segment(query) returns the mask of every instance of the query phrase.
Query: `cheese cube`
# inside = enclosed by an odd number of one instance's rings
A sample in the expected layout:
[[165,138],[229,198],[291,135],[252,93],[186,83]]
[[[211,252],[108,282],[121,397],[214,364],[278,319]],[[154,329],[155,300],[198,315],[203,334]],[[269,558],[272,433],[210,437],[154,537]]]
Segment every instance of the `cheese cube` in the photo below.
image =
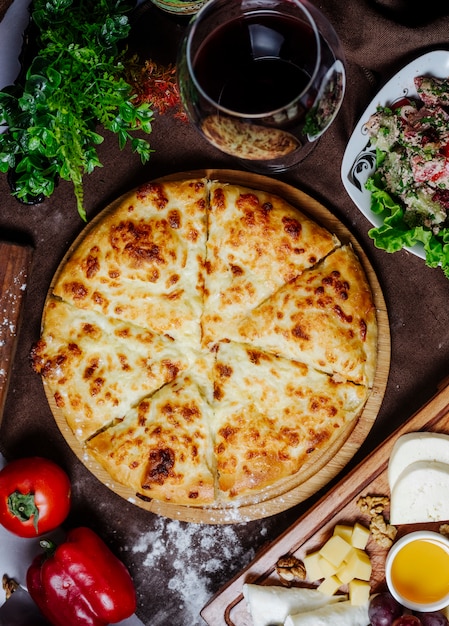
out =
[[335,575],[324,579],[322,583],[318,586],[317,590],[326,595],[330,596],[334,595],[341,585],[341,582],[338,577]]
[[353,547],[358,548],[363,550],[366,546],[370,535],[370,530],[358,522],[356,522],[353,528],[350,542]]
[[319,550],[308,554],[303,557],[303,563],[306,569],[307,578],[311,581],[321,580],[324,576],[320,566],[321,556]]
[[337,524],[334,528],[333,534],[336,535],[340,536],[342,538],[347,542],[351,544],[351,542],[353,531],[353,527],[349,525],[341,524]]
[[370,586],[369,582],[356,579],[349,582],[349,598],[351,605],[356,606],[361,606],[366,604],[369,602],[370,594]]
[[320,551],[321,556],[327,559],[331,563],[337,567],[339,567],[348,556],[352,549],[352,546],[338,535],[333,535],[323,546]]
[[367,553],[362,550],[356,548],[352,548],[352,551],[347,560],[337,571],[338,578],[345,584],[356,578],[365,581],[369,581],[372,569],[370,559]]
[[319,564],[320,569],[324,578],[328,578],[336,574],[338,567],[334,565],[329,561],[325,558],[320,555]]

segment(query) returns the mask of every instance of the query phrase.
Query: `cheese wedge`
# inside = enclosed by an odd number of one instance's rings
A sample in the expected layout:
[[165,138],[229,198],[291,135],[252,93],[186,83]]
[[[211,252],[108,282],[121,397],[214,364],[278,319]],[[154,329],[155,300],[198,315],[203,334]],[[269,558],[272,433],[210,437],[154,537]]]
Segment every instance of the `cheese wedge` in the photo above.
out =
[[308,612],[326,605],[347,601],[347,595],[326,596],[315,589],[303,588],[290,588],[278,586],[270,586],[250,584],[243,584],[243,592],[252,621],[252,626],[283,626],[287,615],[302,612]]
[[390,507],[390,522],[394,525],[403,524],[437,522],[449,519],[449,464],[437,461],[418,461],[408,465],[397,479],[391,492]]
[[368,614],[369,603],[367,602],[361,605],[352,605],[348,600],[334,605],[328,605],[312,611],[289,615],[285,621],[285,626],[366,626],[370,622]]
[[423,432],[412,432],[401,436],[396,441],[389,459],[388,472],[388,480],[391,491],[402,472],[412,463],[419,461],[436,461],[449,464],[449,435],[441,433]]

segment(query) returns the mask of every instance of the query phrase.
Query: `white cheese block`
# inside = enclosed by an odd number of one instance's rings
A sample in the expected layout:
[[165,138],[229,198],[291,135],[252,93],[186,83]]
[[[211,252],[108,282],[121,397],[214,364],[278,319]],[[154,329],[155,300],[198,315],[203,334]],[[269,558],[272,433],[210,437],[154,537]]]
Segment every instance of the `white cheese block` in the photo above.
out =
[[348,600],[334,605],[328,605],[316,610],[289,615],[285,621],[285,626],[367,626],[369,622],[368,610],[369,602],[362,605],[352,605]]
[[388,472],[388,479],[391,492],[400,474],[406,469],[409,464],[419,461],[437,461],[449,464],[449,435],[441,433],[421,432],[412,432],[401,436],[396,441],[389,459]]
[[310,611],[326,605],[347,601],[347,595],[337,595],[329,597],[314,589],[259,585],[251,584],[243,584],[243,592],[252,620],[253,626],[283,626],[286,618],[289,614],[305,611]]
[[449,520],[449,464],[436,461],[417,461],[407,466],[397,479],[391,492],[390,503],[390,522],[394,525],[412,523],[420,523],[437,522]]

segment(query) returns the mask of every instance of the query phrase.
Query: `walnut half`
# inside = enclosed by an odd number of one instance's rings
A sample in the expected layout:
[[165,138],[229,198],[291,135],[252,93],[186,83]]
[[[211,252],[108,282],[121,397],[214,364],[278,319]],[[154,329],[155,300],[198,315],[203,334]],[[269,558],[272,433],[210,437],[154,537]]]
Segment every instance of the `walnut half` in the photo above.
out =
[[448,523],[444,523],[440,525],[439,530],[440,534],[441,534],[447,538],[449,538],[449,525]]
[[2,578],[2,586],[5,592],[6,601],[7,600],[11,597],[12,593],[19,587],[19,585],[14,579],[10,578],[5,574],[4,574]]
[[277,560],[276,567],[276,572],[282,580],[289,582],[296,580],[305,580],[306,576],[306,570],[302,561],[292,555],[284,555]]
[[380,546],[388,549],[392,545],[397,533],[397,528],[386,521],[383,513],[384,509],[389,507],[390,503],[389,497],[384,495],[369,495],[359,497],[356,504],[362,513],[370,516],[370,531],[375,542]]
[[372,517],[381,514],[385,508],[389,506],[389,500],[388,496],[378,495],[369,495],[365,496],[360,496],[356,503],[361,512],[368,515]]
[[387,523],[382,515],[376,515],[372,517],[370,524],[370,530],[374,539],[378,545],[384,548],[390,548],[396,536],[397,532],[397,528],[392,525]]

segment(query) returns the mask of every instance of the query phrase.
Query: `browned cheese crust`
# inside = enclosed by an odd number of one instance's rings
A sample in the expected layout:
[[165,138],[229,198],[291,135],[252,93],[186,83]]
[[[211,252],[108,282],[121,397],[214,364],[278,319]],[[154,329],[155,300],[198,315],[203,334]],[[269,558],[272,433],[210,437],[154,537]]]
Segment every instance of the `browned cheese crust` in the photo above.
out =
[[54,399],[55,407],[84,449],[111,477],[140,496],[186,506],[224,505],[246,497],[263,498],[267,489],[301,472],[303,467],[345,439],[363,409],[374,380],[377,351],[377,322],[371,291],[360,262],[351,247],[278,196],[263,191],[202,179],[151,183],[138,188],[104,211],[77,241],[55,277],[44,310],[41,337],[32,350],[33,368],[42,376]]
[[316,369],[371,387],[374,381],[376,362],[377,333],[376,314],[369,284],[359,260],[350,246],[342,246],[333,251],[322,261],[282,287],[240,322],[236,334],[241,340],[248,341],[264,349],[287,358],[301,360]]

